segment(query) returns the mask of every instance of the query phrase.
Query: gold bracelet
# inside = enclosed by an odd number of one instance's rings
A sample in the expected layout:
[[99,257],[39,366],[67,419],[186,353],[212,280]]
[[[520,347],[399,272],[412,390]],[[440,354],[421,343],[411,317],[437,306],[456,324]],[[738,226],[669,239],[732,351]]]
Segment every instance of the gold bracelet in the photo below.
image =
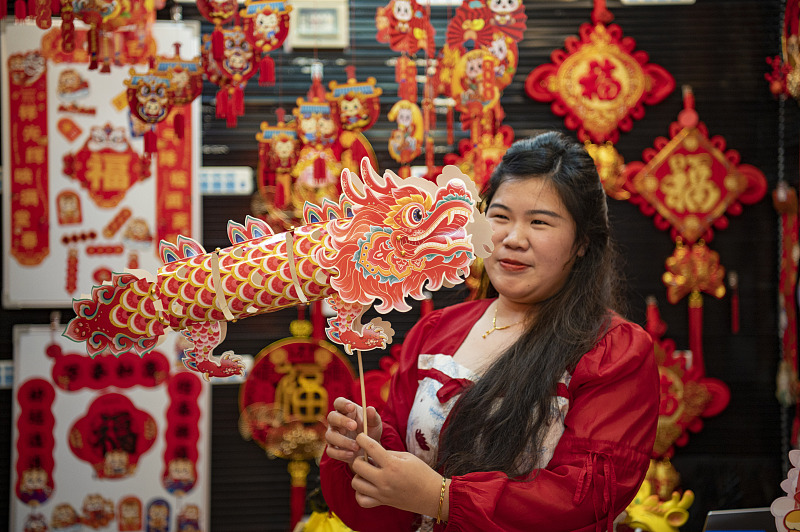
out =
[[437,517],[436,522],[438,525],[441,521],[441,515],[442,509],[445,493],[446,488],[446,484],[447,478],[443,477],[440,494]]

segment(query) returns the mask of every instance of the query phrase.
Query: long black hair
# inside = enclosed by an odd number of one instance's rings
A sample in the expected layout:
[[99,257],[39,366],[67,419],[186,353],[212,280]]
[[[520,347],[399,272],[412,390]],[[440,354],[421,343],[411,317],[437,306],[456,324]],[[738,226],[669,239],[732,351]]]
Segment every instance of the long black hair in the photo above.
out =
[[[493,173],[484,194],[485,209],[502,183],[530,179],[543,179],[551,184],[575,222],[574,262],[565,284],[556,294],[532,307],[524,331],[515,343],[505,350],[474,385],[462,394],[453,409],[440,439],[439,466],[447,477],[478,471],[503,471],[511,477],[530,473],[536,464],[536,456],[525,457],[541,448],[550,420],[550,406],[559,381],[566,370],[570,372],[599,339],[610,318],[610,310],[622,311],[615,248],[611,239],[605,194],[593,160],[581,144],[558,132],[549,132],[513,143]],[[487,296],[497,295],[490,284]],[[579,246],[584,246],[583,256],[576,255]]]

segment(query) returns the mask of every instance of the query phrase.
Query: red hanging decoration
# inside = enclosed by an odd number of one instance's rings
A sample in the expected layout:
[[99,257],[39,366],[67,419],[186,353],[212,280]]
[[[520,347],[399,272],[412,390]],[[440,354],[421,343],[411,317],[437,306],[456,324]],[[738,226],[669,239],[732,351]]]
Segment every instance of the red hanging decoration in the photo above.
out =
[[620,131],[630,131],[633,126],[633,119],[641,119],[644,115],[644,105],[652,105],[661,102],[675,87],[674,79],[664,68],[648,62],[647,53],[634,51],[635,41],[629,37],[624,37],[621,28],[616,24],[607,25],[613,18],[605,8],[605,0],[595,0],[595,9],[592,15],[592,24],[583,24],[579,30],[580,38],[568,37],[565,41],[565,50],[555,50],[552,55],[553,63],[537,67],[526,77],[525,88],[529,97],[541,102],[550,102],[553,113],[564,118],[567,129],[578,130],[578,139],[601,143],[605,141],[617,142]]
[[127,96],[132,116],[140,120],[149,127],[144,136],[144,151],[147,158],[157,151],[157,137],[154,126],[167,118],[174,104],[174,93],[172,81],[173,74],[171,70],[161,71],[155,68],[150,68],[147,74],[137,74],[134,68],[129,70],[131,78],[124,82],[127,87]]

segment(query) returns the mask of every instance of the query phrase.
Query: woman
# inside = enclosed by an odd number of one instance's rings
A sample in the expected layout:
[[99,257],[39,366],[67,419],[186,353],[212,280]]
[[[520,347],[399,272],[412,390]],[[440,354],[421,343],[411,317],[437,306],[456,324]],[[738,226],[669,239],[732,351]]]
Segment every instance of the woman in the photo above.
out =
[[[321,464],[323,494],[332,510],[356,531],[397,531],[436,530],[569,531],[612,530],[614,520],[633,498],[646,472],[655,437],[659,396],[657,370],[649,334],[611,311],[617,307],[615,252],[610,238],[605,195],[592,160],[583,147],[559,133],[551,132],[514,143],[493,173],[485,197],[485,212],[493,228],[494,252],[484,263],[493,298],[469,302],[432,312],[415,325],[404,340],[399,370],[392,381],[389,402],[380,417],[372,407],[367,408],[368,435],[362,432],[362,408],[345,398],[337,398],[328,417],[327,448]],[[369,461],[357,458],[367,452]]]

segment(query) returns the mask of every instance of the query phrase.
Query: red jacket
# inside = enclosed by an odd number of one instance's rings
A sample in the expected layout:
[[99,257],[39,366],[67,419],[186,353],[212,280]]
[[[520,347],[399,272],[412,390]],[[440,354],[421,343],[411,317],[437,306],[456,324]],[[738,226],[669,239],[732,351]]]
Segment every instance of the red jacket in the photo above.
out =
[[[659,401],[658,372],[650,336],[641,327],[616,316],[608,331],[577,365],[568,387],[569,410],[564,420],[565,429],[547,466],[533,471],[525,481],[511,480],[502,472],[479,472],[453,477],[449,493],[449,521],[436,527],[436,531],[564,531],[577,532],[610,529],[613,520],[634,497],[647,471],[656,433]],[[492,300],[481,300],[456,305],[430,313],[413,327],[404,340],[399,369],[392,381],[388,402],[381,414],[383,425],[381,444],[388,449],[403,452],[407,422],[418,384],[417,361],[418,354],[454,354]],[[350,484],[352,474],[347,464],[323,456],[320,467],[322,490],[329,507],[349,526],[360,532],[409,532],[414,530],[418,515],[385,506],[365,510],[357,504]]]

